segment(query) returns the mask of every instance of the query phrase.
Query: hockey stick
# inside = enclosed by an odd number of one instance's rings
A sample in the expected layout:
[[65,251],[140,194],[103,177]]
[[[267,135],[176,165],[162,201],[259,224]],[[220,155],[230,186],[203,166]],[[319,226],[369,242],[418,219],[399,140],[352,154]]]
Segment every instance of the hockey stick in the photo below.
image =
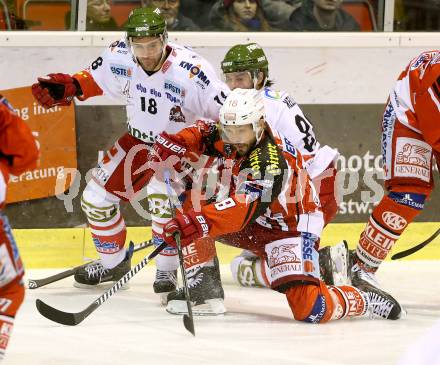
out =
[[[70,269],[48,277],[41,279],[34,279],[36,280],[28,279],[28,289],[36,289],[52,283],[74,275],[76,271],[88,265],[94,261],[92,261],[75,267]],[[149,247],[153,246],[152,240],[148,240],[150,241],[145,241],[135,246],[134,245],[133,253]]]
[[421,243],[407,250],[394,254],[391,258],[392,260],[396,260],[410,255],[418,251],[423,248],[436,238],[440,233],[440,229],[438,229],[433,235]]
[[[180,236],[180,232],[175,232],[174,236],[176,243],[178,253],[180,270],[181,272],[183,284],[183,289],[187,305],[188,313],[183,315],[183,319],[184,327],[191,333],[195,336],[195,331],[194,322],[189,292],[187,280],[186,273],[184,266],[184,262],[181,243]],[[170,174],[168,170],[164,172],[165,181],[166,185],[170,203],[171,215],[173,219],[175,216],[176,207],[172,201],[173,192],[172,192],[170,180]]]
[[50,306],[39,299],[36,300],[36,306],[41,315],[57,323],[65,325],[74,326],[79,324],[113,295],[136,274],[163,250],[168,245],[164,242],[159,246],[134,267],[119,280],[108,290],[86,308],[79,312],[75,313],[65,312]]

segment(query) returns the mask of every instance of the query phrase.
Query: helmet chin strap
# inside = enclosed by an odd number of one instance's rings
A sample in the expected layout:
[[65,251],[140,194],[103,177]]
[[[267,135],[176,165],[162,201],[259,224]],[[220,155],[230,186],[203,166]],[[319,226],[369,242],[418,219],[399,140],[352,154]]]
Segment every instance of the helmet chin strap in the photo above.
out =
[[164,45],[162,50],[162,54],[160,59],[156,65],[152,72],[156,72],[157,71],[161,68],[166,57],[167,56],[166,51],[166,44],[164,41]]

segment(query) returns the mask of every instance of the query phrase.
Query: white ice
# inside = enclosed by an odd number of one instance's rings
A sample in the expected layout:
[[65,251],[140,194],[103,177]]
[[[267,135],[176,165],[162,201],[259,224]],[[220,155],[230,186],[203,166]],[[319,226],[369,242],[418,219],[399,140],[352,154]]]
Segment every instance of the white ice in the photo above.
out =
[[[379,282],[395,296],[399,298],[408,311],[407,317],[398,321],[358,319],[344,320],[321,325],[313,325],[294,321],[284,295],[265,289],[240,288],[233,283],[227,266],[222,266],[222,272],[228,312],[225,316],[195,318],[196,338],[185,330],[180,316],[171,315],[165,312],[152,290],[154,266],[146,268],[133,278],[129,290],[119,291],[78,326],[74,327],[63,326],[52,322],[41,316],[35,308],[35,300],[39,298],[58,309],[75,312],[82,310],[102,293],[102,289],[77,289],[72,286],[73,279],[69,278],[36,290],[28,290],[26,300],[18,316],[5,362],[6,365],[77,365],[86,364],[101,365],[174,364],[179,365],[194,364],[250,364],[339,365],[396,364],[408,347],[431,328],[440,316],[440,262],[432,261],[410,262],[386,262],[378,274]],[[38,279],[60,270],[28,270],[28,278]],[[437,344],[435,351],[439,351],[440,338]]]

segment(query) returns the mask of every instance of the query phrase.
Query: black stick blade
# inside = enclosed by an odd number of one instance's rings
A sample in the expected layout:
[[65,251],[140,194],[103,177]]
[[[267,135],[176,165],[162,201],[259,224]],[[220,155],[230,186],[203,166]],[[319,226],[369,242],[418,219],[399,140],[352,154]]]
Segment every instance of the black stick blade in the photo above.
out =
[[402,251],[393,255],[391,258],[392,260],[396,260],[410,255],[418,251],[423,248],[436,238],[440,233],[440,229],[438,229],[433,235],[421,243],[407,250]]
[[185,327],[194,337],[195,335],[195,333],[194,322],[186,313],[183,317],[184,328]]
[[82,318],[75,313],[64,312],[57,309],[48,305],[39,299],[36,299],[36,306],[39,313],[48,319],[57,323],[70,326],[74,326],[80,323],[86,317]]

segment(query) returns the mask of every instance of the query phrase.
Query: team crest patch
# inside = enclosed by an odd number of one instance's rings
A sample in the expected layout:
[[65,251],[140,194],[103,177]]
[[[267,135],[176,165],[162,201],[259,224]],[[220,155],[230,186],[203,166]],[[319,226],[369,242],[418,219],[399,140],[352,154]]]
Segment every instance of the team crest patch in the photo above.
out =
[[396,146],[396,155],[394,163],[394,176],[399,177],[411,177],[418,178],[429,183],[431,175],[431,165],[432,147],[423,141],[411,138],[402,137],[397,139]]
[[174,106],[170,111],[169,120],[172,122],[181,123],[185,123],[186,121],[185,117],[180,106]]

